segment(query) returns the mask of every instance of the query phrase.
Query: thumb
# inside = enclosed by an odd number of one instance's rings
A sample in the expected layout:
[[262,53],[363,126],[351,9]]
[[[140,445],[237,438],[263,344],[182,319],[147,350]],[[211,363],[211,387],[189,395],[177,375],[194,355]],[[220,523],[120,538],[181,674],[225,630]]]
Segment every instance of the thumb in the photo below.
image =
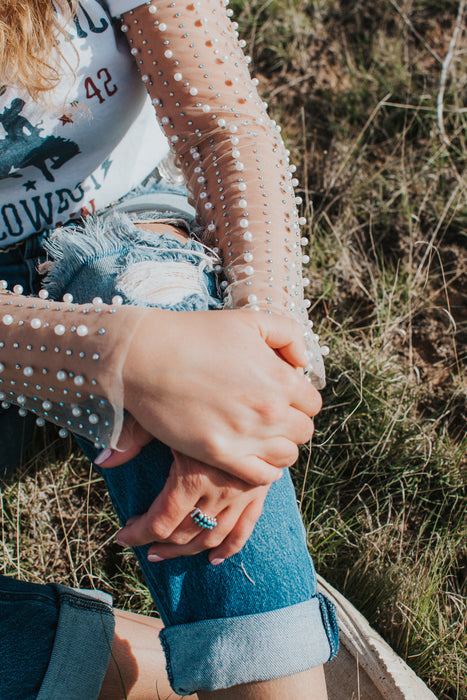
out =
[[103,468],[109,468],[121,465],[127,462],[139,454],[142,448],[152,440],[153,436],[139,424],[133,416],[128,415],[125,419],[116,449],[106,448],[94,458],[94,463]]

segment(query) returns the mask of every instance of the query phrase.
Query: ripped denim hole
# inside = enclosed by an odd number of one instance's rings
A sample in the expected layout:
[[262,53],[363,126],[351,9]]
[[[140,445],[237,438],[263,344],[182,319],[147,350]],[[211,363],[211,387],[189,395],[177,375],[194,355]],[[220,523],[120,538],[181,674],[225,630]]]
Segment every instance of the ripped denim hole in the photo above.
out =
[[148,223],[155,223],[168,225],[179,229],[188,234],[190,233],[190,229],[189,222],[182,218],[170,216],[164,216],[161,212],[147,211],[139,212],[125,211],[125,213],[133,224],[138,227]]
[[131,303],[137,305],[154,304],[167,306],[179,303],[193,294],[205,294],[206,290],[203,281],[203,271],[207,265],[203,260],[199,266],[194,266],[191,262],[166,260],[152,260],[132,263],[117,279],[117,290],[125,295]]

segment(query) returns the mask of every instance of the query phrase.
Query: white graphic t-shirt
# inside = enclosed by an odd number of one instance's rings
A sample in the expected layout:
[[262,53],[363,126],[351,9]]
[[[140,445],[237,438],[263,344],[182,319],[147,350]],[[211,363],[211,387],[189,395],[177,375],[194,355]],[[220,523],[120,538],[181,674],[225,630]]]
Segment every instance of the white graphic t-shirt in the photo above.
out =
[[67,30],[71,41],[63,40],[60,47],[66,61],[62,61],[63,75],[60,85],[47,96],[49,103],[46,108],[33,102],[29,96],[11,88],[0,90],[0,247],[10,245],[40,231],[54,227],[72,218],[99,211],[125,194],[143,180],[168,151],[167,141],[157,122],[154,110],[130,53],[128,46],[102,0],[79,0],[76,15]]

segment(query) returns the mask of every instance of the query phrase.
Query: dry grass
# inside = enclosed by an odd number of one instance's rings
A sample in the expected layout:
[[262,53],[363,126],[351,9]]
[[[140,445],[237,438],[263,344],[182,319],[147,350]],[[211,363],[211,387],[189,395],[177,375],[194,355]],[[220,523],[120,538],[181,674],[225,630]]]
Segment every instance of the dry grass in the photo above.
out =
[[[253,67],[300,171],[301,194],[313,216],[310,225],[312,313],[317,327],[331,348],[325,402],[314,443],[294,472],[312,552],[320,572],[346,594],[441,698],[467,698],[466,572],[467,568],[466,427],[467,423],[465,361],[466,337],[467,228],[466,51],[465,15],[458,0],[351,0],[250,0],[232,3],[254,60]],[[83,459],[49,433],[50,447],[26,465],[24,477],[2,491],[2,572],[37,581],[58,580],[73,585],[100,587],[111,592],[120,606],[147,611],[153,608],[132,558],[111,542],[117,526],[106,494]]]

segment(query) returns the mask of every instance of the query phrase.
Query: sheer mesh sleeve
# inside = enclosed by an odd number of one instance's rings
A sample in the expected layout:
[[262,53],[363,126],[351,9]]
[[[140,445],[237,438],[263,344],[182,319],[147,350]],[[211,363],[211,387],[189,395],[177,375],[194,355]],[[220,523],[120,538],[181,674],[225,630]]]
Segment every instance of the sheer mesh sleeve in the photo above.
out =
[[63,303],[48,301],[46,291],[41,292],[42,298],[24,297],[19,287],[12,292],[5,291],[6,283],[0,283],[0,399],[5,409],[12,403],[18,406],[22,414],[29,410],[37,416],[39,426],[47,420],[90,440],[99,448],[109,445],[115,447],[122,427],[124,403],[122,369],[130,341],[145,309],[98,303],[75,306],[67,297]]
[[200,222],[210,235],[210,241],[220,249],[225,279],[223,283],[226,307],[247,307],[294,316],[303,326],[310,358],[309,377],[318,388],[325,386],[322,353],[307,317],[308,303],[303,296],[301,223],[297,209],[300,200],[294,195],[294,170],[280,135],[280,127],[269,118],[248,70],[248,57],[244,56],[235,23],[230,21],[226,2],[219,0],[154,0],[124,14],[122,28],[126,35],[165,132],[184,172],[189,192],[197,211]]

